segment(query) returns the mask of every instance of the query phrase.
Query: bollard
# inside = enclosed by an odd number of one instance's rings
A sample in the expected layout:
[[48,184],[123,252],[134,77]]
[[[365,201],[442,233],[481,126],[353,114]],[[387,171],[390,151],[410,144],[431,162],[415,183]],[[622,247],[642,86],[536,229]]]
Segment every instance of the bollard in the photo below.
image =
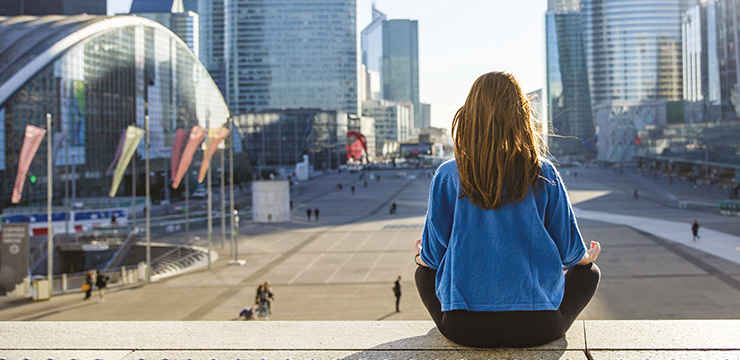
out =
[[68,288],[68,282],[67,275],[68,274],[64,273],[62,275],[62,293],[66,293]]
[[126,271],[125,266],[122,266],[121,269],[121,285],[125,285],[126,283]]

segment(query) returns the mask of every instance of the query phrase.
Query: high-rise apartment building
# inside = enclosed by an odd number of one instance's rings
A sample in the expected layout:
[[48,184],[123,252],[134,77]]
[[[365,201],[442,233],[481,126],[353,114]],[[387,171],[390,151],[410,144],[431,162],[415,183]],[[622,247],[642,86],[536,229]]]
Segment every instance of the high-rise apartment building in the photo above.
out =
[[352,114],[358,114],[357,54],[356,33],[356,0],[229,0],[227,10],[226,28],[227,50],[227,99],[232,113],[260,111],[265,109],[298,108],[316,108],[328,111],[342,111]]
[[[419,98],[419,68],[418,45],[418,22],[414,20],[390,20],[373,6],[373,21],[361,33],[362,62],[366,68],[365,78],[368,89],[366,90],[367,100],[376,100],[380,99],[398,102],[409,102],[413,104],[413,121],[412,126],[417,129],[423,128],[422,122],[421,105]],[[374,87],[375,78],[379,83],[378,89]]]
[[735,120],[740,118],[740,0],[716,0],[718,21],[718,49],[720,72],[722,116],[724,120]]
[[683,86],[683,98],[686,103],[685,110],[685,119],[687,123],[706,122],[714,122],[721,119],[721,95],[718,48],[716,0],[703,0],[698,2],[684,13],[682,19]]
[[107,0],[0,0],[0,16],[7,16],[30,15],[36,16],[51,15],[76,15],[84,13],[90,15],[106,15],[107,9]]
[[550,0],[546,14],[546,47],[547,69],[547,118],[551,123],[551,130],[556,136],[548,137],[550,151],[556,155],[575,155],[584,153],[584,138],[592,138],[595,133],[588,79],[588,72],[584,50],[580,5],[579,0]]
[[200,38],[200,53],[199,58],[212,77],[226,99],[228,104],[227,87],[227,54],[228,48],[226,45],[226,27],[229,19],[226,15],[225,0],[200,0],[197,2],[200,28],[199,40]]

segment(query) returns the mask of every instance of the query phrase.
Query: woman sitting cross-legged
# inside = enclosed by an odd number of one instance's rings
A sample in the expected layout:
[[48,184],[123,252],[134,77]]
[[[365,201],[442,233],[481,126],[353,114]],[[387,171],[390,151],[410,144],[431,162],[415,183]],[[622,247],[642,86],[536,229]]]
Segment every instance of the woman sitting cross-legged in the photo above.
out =
[[452,125],[456,158],[441,165],[432,179],[427,213],[422,239],[417,240],[415,261],[420,265],[415,274],[417,286],[423,302],[443,335],[457,344],[478,347],[527,347],[545,344],[562,337],[594,295],[600,280],[600,270],[594,263],[601,250],[599,243],[592,241],[588,250],[582,239],[563,181],[552,163],[543,158],[545,151],[531,121],[529,101],[512,75],[498,72],[483,75],[476,80],[463,107],[457,111]]

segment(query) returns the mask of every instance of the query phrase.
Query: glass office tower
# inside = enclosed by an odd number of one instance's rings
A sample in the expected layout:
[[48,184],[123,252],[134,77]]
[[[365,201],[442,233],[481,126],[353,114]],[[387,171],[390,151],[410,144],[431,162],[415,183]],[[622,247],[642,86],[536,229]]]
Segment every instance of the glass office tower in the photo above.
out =
[[683,95],[681,36],[681,16],[687,8],[688,0],[581,0],[581,13],[583,17],[585,53],[588,66],[592,104],[607,103],[613,101],[634,101],[662,99],[672,101],[681,100]]
[[366,78],[365,83],[367,88],[365,89],[366,97],[360,100],[378,100],[383,99],[381,80],[381,72],[383,57],[383,23],[386,19],[386,15],[376,9],[373,4],[372,11],[372,22],[361,33],[361,38],[362,64],[365,65],[365,73],[360,75]]
[[232,0],[228,2],[227,37],[228,47],[227,86],[227,97],[230,108],[234,113],[254,112],[269,109],[313,108],[357,114],[358,108],[356,17],[356,2],[351,0]]
[[199,0],[197,3],[198,8],[200,35],[199,33],[200,49],[199,58],[205,67],[210,73],[221,92],[226,98],[227,92],[227,52],[229,48],[226,45],[226,29],[228,18],[226,15],[225,0]]
[[718,41],[720,72],[722,116],[724,120],[737,120],[740,116],[740,4],[740,0],[717,0],[718,28]]
[[721,119],[720,105],[721,101],[721,95],[717,39],[716,0],[704,0],[691,7],[683,14],[682,21],[683,84],[683,98],[686,102],[686,123],[707,122],[714,122]]
[[578,1],[567,0],[550,1],[546,15],[547,92],[548,118],[551,122],[551,130],[554,136],[547,136],[551,153],[555,155],[583,155],[585,150],[583,138],[590,139],[594,137],[595,129],[592,113],[587,69],[583,43],[580,7]]

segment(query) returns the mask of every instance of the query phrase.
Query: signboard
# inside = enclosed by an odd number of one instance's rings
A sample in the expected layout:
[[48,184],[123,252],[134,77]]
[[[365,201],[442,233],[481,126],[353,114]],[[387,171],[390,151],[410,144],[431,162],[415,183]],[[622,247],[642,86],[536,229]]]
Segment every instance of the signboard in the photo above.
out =
[[4,288],[2,295],[13,290],[17,284],[21,283],[29,274],[29,224],[5,224],[2,228],[2,237],[0,267],[0,287]]

